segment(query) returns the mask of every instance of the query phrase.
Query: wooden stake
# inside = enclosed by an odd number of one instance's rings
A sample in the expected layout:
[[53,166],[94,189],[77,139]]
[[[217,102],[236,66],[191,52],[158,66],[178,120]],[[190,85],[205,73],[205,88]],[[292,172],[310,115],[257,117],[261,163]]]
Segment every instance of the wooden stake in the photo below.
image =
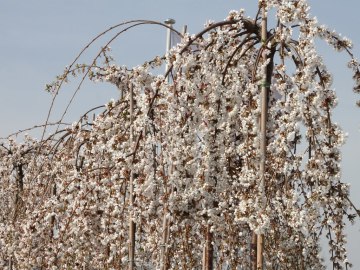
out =
[[257,234],[257,270],[262,270],[263,268],[263,250],[264,236],[263,234],[259,234],[258,236]]
[[[260,166],[260,184],[259,188],[261,193],[262,198],[261,207],[265,207],[266,196],[265,191],[265,174],[266,170],[265,166],[266,158],[266,144],[267,146],[266,137],[266,127],[268,108],[268,96],[269,88],[268,67],[263,72],[263,80],[261,88],[261,101],[262,109],[261,107],[260,136],[260,153],[261,157]],[[263,46],[266,46],[267,36],[267,18],[266,5],[264,0],[261,3],[262,20],[261,29],[261,38]],[[258,234],[257,239],[257,270],[263,270],[263,252],[264,234]],[[266,57],[263,61],[267,61]]]
[[[136,224],[134,223],[132,213],[130,213],[129,228],[129,245],[128,249],[129,255],[129,265],[128,269],[133,270],[135,265],[134,258],[135,260],[135,240]],[[133,120],[134,108],[133,91],[133,87],[134,86],[130,85],[130,142],[131,146],[134,140],[133,135]],[[133,185],[134,175],[133,171],[132,169],[130,173],[129,194],[129,199],[131,208],[133,207],[134,203]]]
[[208,224],[206,228],[205,235],[205,243],[203,251],[203,270],[213,270],[213,253],[212,238],[212,234],[210,230],[211,226]]
[[252,270],[257,270],[257,237],[256,233],[253,232],[252,234],[252,238],[250,246],[250,258],[251,266],[250,266]]

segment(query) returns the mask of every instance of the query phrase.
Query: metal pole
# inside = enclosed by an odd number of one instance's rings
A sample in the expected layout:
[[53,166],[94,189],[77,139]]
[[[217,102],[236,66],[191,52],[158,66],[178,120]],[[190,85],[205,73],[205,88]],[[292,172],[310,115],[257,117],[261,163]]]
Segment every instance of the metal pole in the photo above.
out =
[[[163,224],[162,241],[160,263],[160,268],[161,270],[165,270],[168,268],[167,265],[167,248],[169,237],[169,220],[167,210],[166,202],[165,201],[164,209]],[[171,48],[171,29],[175,23],[174,19],[169,18],[163,22],[168,25],[170,28],[167,29],[166,46],[166,53],[167,51],[168,53]],[[169,75],[167,79],[169,84],[171,80]],[[168,64],[166,64],[165,71],[165,73],[168,69]]]
[[[171,29],[175,23],[177,21],[173,20],[175,19],[169,18],[163,22],[168,25],[171,28],[167,28],[166,46],[166,52],[169,52],[171,48],[171,34],[172,30]],[[168,64],[166,64],[165,71],[166,72],[168,68]],[[168,82],[170,82],[170,77],[168,77]]]
[[[269,87],[267,67],[264,70],[262,86],[261,87],[261,103],[262,107],[261,110],[260,133],[260,153],[261,157],[260,166],[260,189],[262,200],[261,207],[265,207],[265,199],[266,201],[265,192],[265,175],[266,167],[265,169],[266,153],[266,144],[267,146],[266,137],[266,127],[268,108],[268,93]],[[264,234],[258,234],[257,239],[257,270],[263,270],[263,258],[264,238]],[[263,46],[265,46],[267,38],[267,21],[266,2],[262,1],[261,5],[262,18],[261,33],[261,37]],[[266,57],[263,61],[267,61]]]

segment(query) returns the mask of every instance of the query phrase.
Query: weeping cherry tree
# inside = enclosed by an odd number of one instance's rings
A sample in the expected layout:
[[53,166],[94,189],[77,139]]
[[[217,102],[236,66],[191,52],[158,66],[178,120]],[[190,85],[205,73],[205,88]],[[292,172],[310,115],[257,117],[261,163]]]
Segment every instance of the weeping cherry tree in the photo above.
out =
[[[352,54],[350,41],[321,25],[310,15],[307,0],[259,1],[259,10],[254,18],[246,17],[244,11],[231,11],[224,21],[210,22],[196,35],[183,34],[181,41],[166,54],[132,68],[117,65],[109,54],[109,46],[125,32],[145,24],[170,27],[166,24],[143,20],[128,21],[110,28],[93,39],[58,79],[46,88],[55,98],[70,76],[80,76],[81,80],[74,95],[79,91],[84,79],[113,84],[121,93],[120,99],[109,101],[93,119],[91,109],[71,126],[60,126],[62,119],[54,125],[56,130],[53,135],[36,140],[27,135],[22,142],[15,142],[15,133],[2,142],[0,150],[0,264],[2,269],[285,269],[326,269],[322,257],[320,240],[326,237],[333,269],[347,269],[351,266],[346,254],[345,220],[353,221],[359,213],[349,198],[349,185],[341,181],[340,148],[344,142],[344,134],[339,126],[332,121],[332,112],[337,103],[336,94],[332,87],[332,77],[316,50],[315,39],[321,39],[338,51],[344,51],[349,57],[349,68],[354,72],[355,92],[360,92],[360,77],[359,64]],[[78,59],[96,40],[107,35],[112,35],[90,64],[78,64]],[[159,68],[168,66],[165,74],[157,75]],[[267,18],[268,10],[276,17]],[[43,135],[50,124],[47,119]]]

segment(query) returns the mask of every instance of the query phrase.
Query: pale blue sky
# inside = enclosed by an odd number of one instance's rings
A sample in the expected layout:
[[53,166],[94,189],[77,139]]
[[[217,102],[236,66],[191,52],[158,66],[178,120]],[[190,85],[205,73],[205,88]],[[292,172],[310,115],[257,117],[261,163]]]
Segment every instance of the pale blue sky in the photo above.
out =
[[[31,1],[9,0],[0,0],[0,122],[1,126],[0,135],[2,137],[12,132],[44,122],[51,97],[43,90],[45,84],[52,81],[74,58],[84,45],[96,35],[110,26],[129,19],[149,19],[162,21],[169,17],[176,18],[175,28],[179,29],[186,23],[190,32],[195,33],[201,29],[206,21],[210,19],[217,21],[224,19],[229,10],[244,8],[249,16],[255,16],[257,0],[151,0],[135,0],[131,1],[113,0],[104,1],[86,0],[37,0]],[[360,116],[360,110],[355,107],[355,101],[358,97],[352,92],[351,72],[345,67],[348,59],[344,53],[339,54],[326,47],[324,43],[319,43],[319,49],[334,76],[334,86],[339,96],[339,105],[334,116],[337,122],[341,123],[344,130],[349,133],[348,143],[343,148],[343,177],[352,184],[351,196],[354,202],[360,207]],[[144,61],[164,52],[165,48],[165,30],[155,26],[146,26],[127,33],[112,46],[118,64],[133,65],[140,64]],[[337,1],[333,0],[312,0],[311,13],[317,16],[320,22],[327,25],[353,40],[355,45],[354,52],[360,59],[360,18],[358,14],[360,9],[360,0]],[[112,86],[101,84],[86,84],[72,107],[67,119],[70,123],[75,121],[81,113],[94,106],[105,103],[108,99],[117,97],[118,93]],[[356,223],[348,231],[350,259],[354,264],[354,269],[360,269],[360,256],[356,256],[360,249],[360,222]],[[73,86],[64,88],[54,113],[60,113],[73,90]],[[107,39],[103,39],[82,61],[89,60]]]

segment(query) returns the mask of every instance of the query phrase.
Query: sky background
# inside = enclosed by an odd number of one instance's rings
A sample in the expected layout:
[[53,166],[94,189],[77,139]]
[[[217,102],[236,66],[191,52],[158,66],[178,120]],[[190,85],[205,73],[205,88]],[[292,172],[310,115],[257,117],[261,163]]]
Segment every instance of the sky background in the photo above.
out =
[[[151,0],[135,0],[131,1],[115,0],[96,1],[92,0],[37,0],[31,1],[9,0],[0,0],[0,138],[18,130],[44,123],[50,105],[51,95],[44,91],[45,84],[54,80],[55,76],[61,74],[65,67],[71,63],[83,47],[97,34],[111,26],[129,19],[146,19],[162,21],[170,17],[176,20],[175,28],[180,29],[187,23],[189,33],[196,33],[202,29],[205,22],[210,19],[216,21],[223,20],[230,10],[244,8],[248,16],[254,17],[257,7],[257,0]],[[351,73],[346,66],[349,59],[345,53],[336,53],[323,42],[318,42],[319,51],[334,76],[334,86],[339,96],[339,105],[334,114],[334,118],[348,134],[347,144],[343,148],[343,177],[345,182],[351,183],[351,197],[355,204],[360,207],[360,116],[360,109],[355,106],[356,100],[360,98],[352,92],[352,84]],[[156,26],[144,26],[127,33],[112,45],[113,54],[118,64],[132,66],[137,65],[164,53],[166,30]],[[311,0],[311,14],[317,17],[320,23],[324,24],[353,40],[355,55],[360,58],[359,16],[360,0],[337,1],[333,0]],[[117,98],[120,93],[111,85],[86,83],[73,104],[65,120],[71,123],[90,108],[106,103],[111,98]],[[354,269],[360,269],[360,222],[347,229],[350,261],[354,263]],[[52,119],[57,121],[76,87],[74,82],[63,88],[57,101]],[[89,62],[110,37],[99,40],[80,62]],[[33,133],[36,137],[40,133]]]

